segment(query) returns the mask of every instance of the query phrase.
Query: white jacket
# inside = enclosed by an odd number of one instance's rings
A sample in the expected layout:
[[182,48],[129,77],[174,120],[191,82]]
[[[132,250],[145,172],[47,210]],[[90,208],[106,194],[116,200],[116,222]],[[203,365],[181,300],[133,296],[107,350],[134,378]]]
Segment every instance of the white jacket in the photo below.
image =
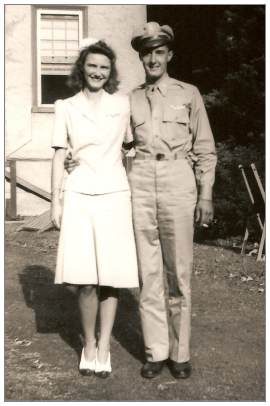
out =
[[98,110],[95,114],[90,109],[87,98],[82,91],[71,97],[64,100],[57,100],[55,103],[55,119],[52,143],[52,147],[70,148],[72,153],[73,158],[79,161],[80,165],[75,168],[67,178],[64,189],[76,192],[90,194],[102,194],[125,190],[129,190],[129,187],[125,170],[122,163],[121,151],[122,143],[131,141],[132,137],[130,129],[130,109],[128,96],[117,94],[110,95],[103,89]]

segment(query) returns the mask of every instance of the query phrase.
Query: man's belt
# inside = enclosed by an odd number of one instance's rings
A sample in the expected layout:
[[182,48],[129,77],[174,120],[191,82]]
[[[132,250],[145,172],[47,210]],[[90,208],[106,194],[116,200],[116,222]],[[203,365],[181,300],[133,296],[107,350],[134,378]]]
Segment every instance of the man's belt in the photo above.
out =
[[138,152],[136,152],[134,159],[143,160],[155,160],[159,161],[166,160],[170,160],[185,159],[186,157],[186,153],[183,151],[179,151],[175,153],[165,154],[166,153],[149,154]]

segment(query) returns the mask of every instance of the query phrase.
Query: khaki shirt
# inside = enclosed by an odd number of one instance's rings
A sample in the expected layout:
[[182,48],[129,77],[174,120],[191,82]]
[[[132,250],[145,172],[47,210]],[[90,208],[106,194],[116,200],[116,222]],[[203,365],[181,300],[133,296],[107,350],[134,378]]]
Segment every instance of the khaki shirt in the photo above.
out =
[[131,124],[135,143],[136,153],[156,155],[158,153],[169,154],[176,153],[180,151],[186,153],[187,157],[193,165],[198,186],[203,185],[213,187],[215,176],[215,168],[217,160],[213,136],[203,101],[198,89],[194,86],[174,79],[166,75],[155,87],[153,93],[154,101],[151,105],[147,94],[152,91],[151,86],[142,85],[134,90],[131,94]]

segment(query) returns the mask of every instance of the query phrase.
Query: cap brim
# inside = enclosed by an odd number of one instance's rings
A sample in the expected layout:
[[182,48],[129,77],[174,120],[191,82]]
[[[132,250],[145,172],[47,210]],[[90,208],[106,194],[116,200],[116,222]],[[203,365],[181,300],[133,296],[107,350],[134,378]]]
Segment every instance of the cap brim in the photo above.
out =
[[139,37],[136,38],[134,38],[131,42],[132,47],[138,52],[144,52],[142,51],[153,49],[157,47],[167,45],[172,43],[174,41],[168,38],[163,38],[149,39],[151,38],[142,39]]

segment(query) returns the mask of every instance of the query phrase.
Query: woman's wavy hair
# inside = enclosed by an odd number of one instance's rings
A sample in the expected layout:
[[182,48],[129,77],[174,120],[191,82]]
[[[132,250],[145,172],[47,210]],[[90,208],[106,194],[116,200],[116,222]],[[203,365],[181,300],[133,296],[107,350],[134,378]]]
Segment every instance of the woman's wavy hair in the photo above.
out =
[[109,58],[111,62],[111,70],[110,75],[108,80],[104,86],[104,90],[111,94],[115,93],[118,89],[119,82],[117,78],[118,74],[116,67],[116,56],[114,52],[105,42],[100,40],[96,43],[82,49],[73,67],[67,83],[69,87],[76,91],[82,90],[86,85],[84,74],[84,65],[87,57],[89,53],[96,54],[102,54]]

